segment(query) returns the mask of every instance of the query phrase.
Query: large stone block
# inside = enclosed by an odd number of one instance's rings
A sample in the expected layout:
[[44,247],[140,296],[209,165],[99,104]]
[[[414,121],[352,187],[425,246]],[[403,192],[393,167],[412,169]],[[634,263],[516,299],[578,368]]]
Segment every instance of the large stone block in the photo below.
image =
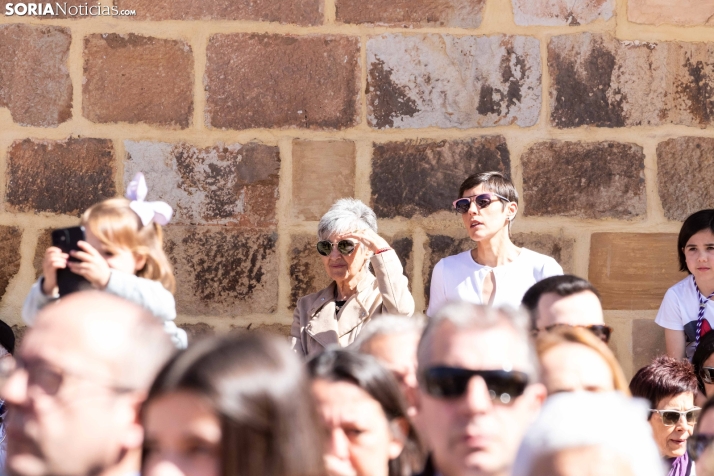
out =
[[604,127],[616,127],[645,125],[654,126],[669,124],[706,127],[714,119],[714,43],[697,43],[675,42],[652,43],[633,41],[620,41],[609,35],[589,33],[553,37],[548,45],[548,64],[552,80],[550,94],[551,122],[555,127],[568,128],[589,125]]
[[34,211],[78,215],[95,203],[117,195],[114,179],[115,168],[113,143],[109,140],[85,138],[71,138],[64,141],[38,141],[27,139],[13,143],[8,152],[6,200],[12,211],[27,212]]
[[163,200],[175,207],[176,215],[172,222],[176,224],[209,224],[238,225],[248,227],[271,227],[277,224],[276,210],[280,165],[279,148],[258,143],[220,145],[206,148],[200,148],[185,144],[173,144],[154,142],[139,142],[125,141],[127,159],[124,169],[124,181],[126,186],[139,170],[145,174],[149,188],[148,200]]
[[538,120],[541,104],[541,65],[539,41],[535,38],[519,36],[457,36],[433,34],[417,35],[385,34],[367,40],[367,77],[368,122],[374,129],[442,127],[469,128],[516,124],[523,127],[534,125]]
[[714,183],[714,171],[711,166],[714,155],[714,139],[699,137],[680,137],[661,142],[657,148],[658,192],[666,217],[672,220],[683,221],[691,214],[699,210],[707,208],[714,208],[714,189],[708,185]]
[[278,288],[278,260],[276,252],[277,233],[234,227],[201,227],[167,226],[165,248],[174,267],[177,284],[176,300],[178,313],[201,315],[211,314],[231,317],[257,313],[273,313],[277,310]]
[[125,122],[184,128],[191,124],[193,109],[193,56],[191,48],[185,41],[153,38],[131,34],[126,35],[112,34],[93,34],[84,38],[84,62],[83,115],[92,121],[102,123]]
[[0,107],[8,108],[14,122],[24,126],[55,127],[72,118],[72,84],[68,68],[68,62],[71,34],[70,29],[53,26],[35,26],[20,24],[0,25]]
[[613,310],[658,310],[667,289],[686,276],[679,271],[677,252],[677,235],[660,233],[594,233],[591,237],[589,275],[589,279],[599,291],[604,309]]
[[357,2],[352,0],[336,0],[336,18],[339,22],[360,24],[364,23],[380,25],[408,27],[431,26],[443,26],[467,28],[476,28],[480,26],[486,1],[482,0],[390,0],[386,2],[377,0],[365,0]]
[[646,319],[635,319],[632,323],[632,335],[633,367],[634,372],[650,364],[654,358],[666,353],[664,333],[664,329],[655,323],[654,320]]
[[374,145],[371,179],[372,198],[371,203],[378,216],[382,218],[392,218],[397,216],[412,217],[416,215],[426,216],[439,211],[451,211],[451,203],[457,198],[459,186],[464,179],[473,173],[496,170],[510,176],[510,155],[504,136],[485,136],[468,140],[435,141],[426,140],[395,142]]
[[643,148],[638,145],[612,142],[602,142],[592,143],[549,141],[535,144],[522,155],[525,214],[529,216],[568,216],[582,218],[609,218],[632,219],[646,214],[646,201]]
[[590,0],[582,2],[573,2],[569,0],[512,0],[515,24],[529,26],[536,25],[557,26],[564,25],[575,26],[594,22],[599,19],[607,21],[614,15],[614,0]]
[[342,129],[356,125],[359,120],[360,58],[360,43],[357,37],[326,35],[292,36],[247,33],[243,34],[219,34],[211,37],[208,45],[205,81],[207,99],[206,120],[208,125],[215,128],[232,129],[295,127],[321,129]]
[[0,256],[3,260],[0,260],[0,297],[4,296],[10,281],[19,271],[21,262],[20,245],[21,247],[22,233],[18,227],[4,226],[0,226]]
[[35,252],[33,259],[33,267],[35,271],[35,279],[38,279],[43,273],[42,263],[46,249],[52,245],[52,239],[51,237],[52,229],[46,229],[41,232],[36,245]]
[[293,186],[293,213],[302,220],[318,220],[338,198],[354,197],[355,187],[356,150],[354,142],[348,141],[314,141],[294,140],[292,152]]
[[322,0],[203,0],[199,2],[192,0],[115,0],[114,3],[122,10],[129,9],[136,10],[136,16],[130,18],[140,20],[230,20],[265,21],[306,25],[314,25],[321,24],[324,17]]
[[628,0],[628,20],[635,23],[660,25],[665,24],[670,24],[686,26],[705,25],[709,26],[714,25],[714,0]]

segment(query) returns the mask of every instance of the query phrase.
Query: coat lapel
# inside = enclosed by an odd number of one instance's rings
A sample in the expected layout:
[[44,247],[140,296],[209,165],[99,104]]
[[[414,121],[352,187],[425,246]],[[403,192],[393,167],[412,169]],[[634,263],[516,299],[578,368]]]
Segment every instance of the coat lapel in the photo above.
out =
[[315,302],[309,312],[310,318],[305,329],[309,335],[324,347],[327,347],[339,343],[337,322],[335,319],[335,282],[321,291],[316,298]]

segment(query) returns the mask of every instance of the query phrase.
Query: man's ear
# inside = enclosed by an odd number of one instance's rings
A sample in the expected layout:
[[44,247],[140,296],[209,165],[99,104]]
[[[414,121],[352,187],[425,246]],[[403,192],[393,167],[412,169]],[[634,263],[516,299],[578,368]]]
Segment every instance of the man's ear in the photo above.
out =
[[119,401],[116,406],[114,418],[118,421],[118,425],[122,432],[120,439],[123,447],[128,450],[142,448],[144,437],[144,430],[141,419],[141,410],[146,397],[146,392],[142,391],[131,391],[119,396]]
[[399,457],[403,450],[407,440],[409,432],[409,421],[405,418],[396,418],[390,422],[392,437],[388,447],[389,460]]

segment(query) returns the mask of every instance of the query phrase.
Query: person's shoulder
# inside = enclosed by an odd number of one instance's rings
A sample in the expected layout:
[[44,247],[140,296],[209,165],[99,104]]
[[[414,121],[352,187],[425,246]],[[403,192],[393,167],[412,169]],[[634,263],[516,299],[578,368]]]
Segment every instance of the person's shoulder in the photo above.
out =
[[298,298],[296,305],[296,308],[305,311],[307,311],[317,303],[327,301],[329,297],[333,296],[334,293],[331,290],[334,283],[330,283],[328,286],[316,292]]
[[462,266],[465,264],[475,264],[471,256],[471,250],[466,250],[466,251],[445,257],[440,260],[437,265],[444,267]]
[[533,266],[542,267],[549,267],[554,266],[561,267],[558,263],[553,257],[531,250],[527,248],[523,247],[521,250],[521,257],[524,263],[528,263]]
[[678,297],[682,297],[696,294],[695,292],[694,284],[690,275],[688,275],[683,279],[671,286],[666,292],[665,297],[668,295],[673,295]]

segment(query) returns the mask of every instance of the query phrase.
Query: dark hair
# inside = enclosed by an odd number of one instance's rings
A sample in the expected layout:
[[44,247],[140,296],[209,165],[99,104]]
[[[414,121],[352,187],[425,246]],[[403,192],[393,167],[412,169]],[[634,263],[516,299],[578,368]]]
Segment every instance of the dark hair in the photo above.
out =
[[704,384],[701,378],[700,373],[705,362],[714,352],[714,332],[709,332],[701,338],[692,358],[692,362],[698,383],[699,389],[706,395]]
[[400,417],[409,423],[409,431],[405,438],[405,444],[404,449],[398,458],[390,460],[388,476],[407,476],[419,471],[418,462],[420,455],[418,441],[415,431],[407,415],[406,404],[397,382],[392,373],[387,370],[374,358],[370,356],[343,349],[336,349],[326,351],[311,358],[307,364],[308,371],[312,379],[321,379],[333,382],[347,382],[355,385],[367,393],[380,404],[388,421],[392,422]]
[[[704,416],[706,413],[714,408],[714,398],[708,398],[704,405],[702,407],[698,420],[700,422],[702,421]],[[695,428],[695,433],[698,433],[698,424],[696,430]]]
[[462,197],[465,191],[483,184],[486,188],[494,193],[501,195],[505,197],[512,202],[518,203],[518,192],[510,179],[502,173],[495,171],[473,174],[466,178],[460,187],[458,197]]
[[14,354],[15,346],[15,337],[14,333],[12,329],[8,324],[1,320],[0,321],[0,345],[6,349],[10,354]]
[[680,230],[678,238],[678,255],[680,267],[680,271],[686,272],[691,274],[687,266],[684,252],[684,248],[691,237],[698,232],[705,230],[711,230],[714,234],[714,209],[704,209],[696,212],[686,218]]
[[660,401],[666,398],[689,392],[695,393],[697,389],[697,381],[692,365],[687,361],[677,359],[664,355],[654,359],[650,364],[640,369],[631,380],[629,387],[633,397],[639,397],[648,399],[652,409],[656,408]]
[[582,292],[589,291],[595,294],[599,299],[600,295],[596,288],[588,281],[582,278],[572,275],[559,275],[546,278],[534,284],[527,290],[522,299],[522,305],[527,309],[531,316],[531,323],[534,330],[536,326],[538,304],[542,295],[549,293],[554,293],[562,297],[568,296]]
[[164,394],[181,391],[193,392],[205,398],[212,406],[221,421],[222,432],[221,451],[221,475],[226,476],[325,476],[323,461],[323,434],[313,402],[305,369],[297,357],[282,340],[274,336],[254,334],[203,340],[177,355],[162,369],[151,388],[144,409],[153,400]]

